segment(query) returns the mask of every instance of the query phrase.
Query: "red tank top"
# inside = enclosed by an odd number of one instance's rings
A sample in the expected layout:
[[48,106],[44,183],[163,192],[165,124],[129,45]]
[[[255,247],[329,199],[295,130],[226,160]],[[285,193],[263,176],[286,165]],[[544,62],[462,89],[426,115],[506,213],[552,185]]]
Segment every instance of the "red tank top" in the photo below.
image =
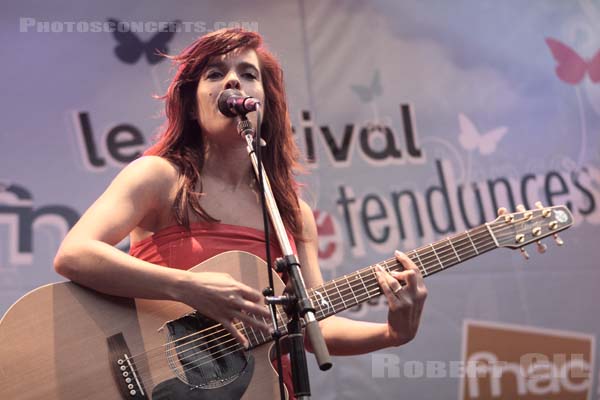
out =
[[[131,244],[129,254],[139,259],[167,267],[187,270],[216,255],[231,250],[245,251],[266,260],[265,236],[263,231],[247,227],[220,223],[200,222],[190,225],[190,231],[181,226],[177,225],[165,228],[138,242]],[[283,360],[283,373],[284,381],[290,395],[290,400],[294,400],[289,357],[285,356]],[[270,248],[272,261],[283,254],[274,233],[270,239]],[[293,251],[297,253],[293,237],[288,233],[289,238]]]
[[[206,260],[218,254],[232,250],[246,251],[266,260],[265,237],[262,231],[252,228],[220,223],[199,222],[191,225],[189,231],[178,225],[165,228],[157,232],[151,236],[131,245],[130,254],[135,257],[156,264],[181,269],[189,269]],[[272,261],[283,254],[273,233],[270,238]],[[292,236],[288,233],[292,248],[296,252],[295,243]]]

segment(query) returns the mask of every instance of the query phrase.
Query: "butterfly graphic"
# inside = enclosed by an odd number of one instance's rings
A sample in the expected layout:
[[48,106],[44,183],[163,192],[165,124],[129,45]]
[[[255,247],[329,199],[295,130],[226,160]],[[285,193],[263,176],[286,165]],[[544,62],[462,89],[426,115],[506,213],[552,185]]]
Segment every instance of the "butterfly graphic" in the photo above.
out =
[[[172,39],[175,33],[174,31],[165,30],[157,33],[147,42],[143,42],[134,32],[128,31],[123,32],[116,29],[112,33],[118,44],[115,48],[114,51],[119,60],[128,64],[135,64],[144,53],[148,62],[153,65],[158,63],[165,58],[161,55],[168,53],[167,43]],[[107,20],[117,26],[120,21],[113,19]],[[170,26],[178,25],[181,21],[174,21]]]
[[558,63],[556,70],[557,76],[563,81],[570,84],[579,84],[584,77],[587,70],[590,80],[595,83],[600,82],[600,49],[588,62],[572,49],[563,43],[555,39],[547,38],[545,40],[554,58]]
[[460,130],[459,141],[463,148],[470,151],[476,149],[483,155],[488,155],[494,152],[498,143],[507,132],[507,127],[499,127],[482,134],[480,134],[472,121],[468,117],[461,113],[458,115]]
[[380,74],[378,70],[374,74],[370,86],[355,85],[351,85],[352,91],[358,95],[362,102],[367,103],[371,102],[376,96],[380,96],[382,93],[382,88],[380,80]]

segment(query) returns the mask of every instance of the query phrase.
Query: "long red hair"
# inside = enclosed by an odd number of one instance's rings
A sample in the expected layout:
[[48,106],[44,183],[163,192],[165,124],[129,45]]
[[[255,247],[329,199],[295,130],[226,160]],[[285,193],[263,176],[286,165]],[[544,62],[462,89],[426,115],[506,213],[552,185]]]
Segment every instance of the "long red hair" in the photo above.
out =
[[204,220],[217,221],[200,206],[199,201],[202,189],[196,190],[204,162],[205,151],[202,133],[198,122],[191,117],[194,113],[197,86],[201,75],[210,58],[228,53],[236,49],[254,48],[258,56],[265,95],[264,116],[262,123],[261,135],[268,144],[268,151],[263,152],[263,163],[271,184],[273,192],[286,227],[296,238],[300,238],[302,227],[297,192],[298,186],[293,174],[299,169],[298,161],[299,153],[293,137],[287,106],[282,70],[279,63],[273,55],[263,47],[262,37],[257,33],[236,29],[223,29],[201,37],[177,55],[170,57],[178,66],[177,72],[165,95],[166,123],[155,144],[146,151],[144,155],[156,155],[167,159],[178,167],[180,175],[180,183],[173,206],[176,221],[189,229],[190,223],[190,210]]

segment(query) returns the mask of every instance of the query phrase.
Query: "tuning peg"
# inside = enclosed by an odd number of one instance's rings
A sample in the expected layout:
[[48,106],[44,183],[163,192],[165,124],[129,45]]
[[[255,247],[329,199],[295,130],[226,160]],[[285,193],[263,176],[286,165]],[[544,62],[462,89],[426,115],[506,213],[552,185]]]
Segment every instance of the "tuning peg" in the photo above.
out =
[[547,218],[551,216],[552,212],[550,208],[545,208],[540,201],[539,201],[535,203],[536,208],[542,211],[542,216],[545,218]]
[[524,243],[525,241],[525,235],[523,234],[517,234],[515,237],[515,242],[518,243]]
[[542,210],[542,216],[545,218],[547,218],[551,216],[552,212],[550,208],[545,208],[541,202],[539,201],[538,200],[535,204],[535,207],[540,210]]
[[523,204],[519,204],[516,208],[517,212],[523,213],[522,217],[523,217],[524,220],[528,220],[532,218],[533,214],[532,211],[527,211]]
[[562,246],[564,243],[564,241],[557,235],[559,234],[554,234],[553,236],[555,241],[558,246]]
[[541,241],[537,241],[537,251],[541,254],[545,253],[546,249],[547,251],[547,246]]
[[522,247],[519,249],[521,253],[526,260],[529,260],[529,255],[527,251]]

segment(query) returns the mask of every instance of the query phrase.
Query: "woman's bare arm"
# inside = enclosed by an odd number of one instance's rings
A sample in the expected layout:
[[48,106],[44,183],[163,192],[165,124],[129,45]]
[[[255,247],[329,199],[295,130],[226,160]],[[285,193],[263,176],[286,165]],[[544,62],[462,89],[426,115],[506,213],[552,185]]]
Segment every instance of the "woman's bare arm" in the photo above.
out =
[[257,291],[235,280],[230,275],[219,273],[195,273],[156,265],[126,254],[114,247],[145,218],[151,218],[160,209],[170,209],[169,193],[178,178],[177,170],[167,161],[158,157],[143,157],[124,168],[107,189],[85,213],[64,239],[54,260],[55,270],[60,274],[78,283],[104,293],[118,296],[181,301],[201,311],[205,315],[221,323],[243,343],[247,341],[233,325],[234,319],[242,320],[264,330],[268,330],[267,325],[247,315],[252,314],[269,317],[267,310],[261,305],[262,295]]
[[[388,317],[388,323],[374,323],[354,320],[337,316],[332,316],[319,322],[331,355],[351,355],[362,354],[388,347],[401,345],[411,340],[416,333],[423,304],[427,293],[425,288],[422,284],[422,278],[411,271],[410,265],[405,264],[407,259],[399,255],[399,259],[408,270],[393,276],[383,271],[378,278],[381,286],[384,287],[384,293],[392,307]],[[297,244],[298,254],[302,267],[303,277],[308,287],[316,287],[323,284],[323,279],[318,264],[318,241],[316,225],[312,212],[309,206],[302,202],[301,206],[303,219],[303,234],[306,241]],[[407,281],[407,287],[401,290],[406,291],[405,298],[400,302],[388,288],[392,285],[399,285],[398,279]]]

